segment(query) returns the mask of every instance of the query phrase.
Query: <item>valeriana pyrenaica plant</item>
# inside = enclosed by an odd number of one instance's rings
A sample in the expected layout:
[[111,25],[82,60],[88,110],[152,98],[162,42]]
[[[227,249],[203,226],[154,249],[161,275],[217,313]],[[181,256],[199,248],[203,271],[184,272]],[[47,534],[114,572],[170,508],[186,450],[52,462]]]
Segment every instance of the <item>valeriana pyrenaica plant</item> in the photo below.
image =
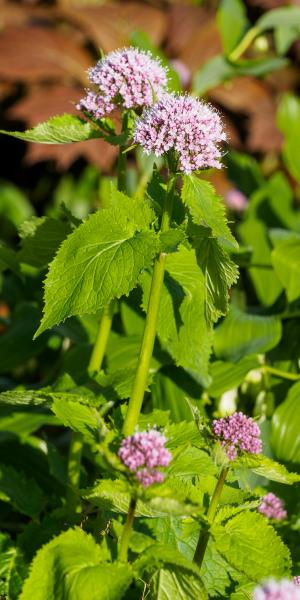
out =
[[[39,390],[14,391],[1,394],[2,402],[33,404],[73,432],[67,466],[49,444],[50,477],[56,477],[57,492],[44,498],[35,480],[22,481],[23,488],[32,492],[35,501],[24,505],[24,498],[12,498],[15,507],[34,520],[21,534],[15,561],[18,568],[17,592],[9,592],[11,598],[104,600],[109,589],[110,600],[141,598],[150,593],[152,598],[217,598],[253,597],[255,585],[269,578],[291,577],[291,555],[276,531],[274,513],[262,511],[262,492],[253,481],[258,475],[280,484],[290,485],[300,478],[263,454],[258,423],[241,412],[211,422],[198,411],[197,400],[190,405],[195,421],[172,423],[166,410],[141,413],[143,400],[158,364],[174,363],[199,390],[210,383],[209,366],[214,322],[227,313],[228,290],[237,278],[237,269],[229,254],[238,246],[229,228],[222,201],[201,174],[204,169],[221,166],[221,144],[225,139],[221,118],[213,108],[190,96],[166,93],[167,75],[160,63],[146,53],[130,48],[107,55],[89,73],[91,86],[79,106],[86,118],[69,115],[57,116],[25,133],[8,133],[22,139],[44,143],[66,143],[101,138],[119,147],[118,186],[111,185],[105,207],[81,222],[66,213],[67,225],[49,253],[50,235],[40,247],[50,255],[48,273],[45,280],[44,314],[36,337],[73,316],[83,319],[101,311],[103,316],[90,364],[90,373],[78,387],[69,374]],[[138,285],[146,322],[139,317],[139,357],[135,351],[133,368],[112,368],[110,361],[106,370],[96,374],[106,351],[115,300],[131,294]],[[144,197],[126,195],[126,152],[132,145],[163,159],[164,165],[160,172],[155,165]],[[122,132],[115,130],[114,109],[121,111]],[[1,477],[10,481],[14,473],[3,470]],[[42,517],[47,501],[50,506],[50,517]],[[153,359],[153,351],[156,337],[159,342]],[[4,557],[12,556],[9,544]],[[12,488],[5,486],[8,498]],[[119,346],[113,360],[118,361]]]

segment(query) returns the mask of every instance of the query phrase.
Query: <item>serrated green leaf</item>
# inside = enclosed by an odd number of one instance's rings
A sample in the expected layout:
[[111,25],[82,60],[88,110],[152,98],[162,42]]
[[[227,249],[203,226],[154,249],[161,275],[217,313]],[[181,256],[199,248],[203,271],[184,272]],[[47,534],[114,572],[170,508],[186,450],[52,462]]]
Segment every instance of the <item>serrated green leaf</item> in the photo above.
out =
[[134,568],[143,575],[144,572],[149,573],[156,571],[153,582],[154,588],[151,597],[160,600],[170,600],[170,598],[181,600],[193,600],[196,598],[200,600],[206,600],[208,596],[202,582],[199,568],[188,560],[176,550],[160,544],[155,544],[146,549],[141,558],[137,559],[134,564]]
[[259,581],[270,576],[279,578],[289,574],[291,563],[289,550],[283,543],[273,528],[269,525],[264,517],[256,512],[244,511],[231,519],[224,525],[213,525],[211,530],[214,538],[217,550],[227,561],[231,565],[240,572],[244,574],[252,581]]
[[216,471],[216,467],[208,453],[195,447],[190,446],[190,447],[184,449],[171,463],[168,470],[169,475],[175,477],[182,479],[192,480],[196,477],[201,477],[203,473],[208,474],[215,475]]
[[131,566],[118,563],[111,564],[102,562],[101,548],[90,535],[86,534],[82,529],[77,528],[68,531],[53,539],[38,552],[32,563],[29,576],[25,583],[19,600],[65,600],[69,598],[73,600],[90,600],[95,597],[99,600],[119,600],[123,597],[133,578]]
[[[150,518],[163,517],[173,515],[181,515],[188,514],[198,508],[193,505],[185,503],[187,483],[175,480],[176,500],[174,497],[174,488],[171,480],[169,486],[168,482],[153,490],[153,496],[146,501],[138,500],[135,515],[138,517],[146,517]],[[130,494],[128,486],[124,481],[104,479],[100,481],[92,488],[82,490],[81,494],[83,498],[95,506],[114,513],[127,514],[130,501]]]
[[[160,308],[157,327],[158,336],[162,344],[175,360],[177,365],[181,366],[191,374],[196,380],[205,384],[209,383],[207,372],[211,346],[212,333],[205,316],[205,302],[204,277],[196,261],[195,252],[181,246],[177,253],[168,255],[166,265],[166,271],[160,304]],[[151,281],[150,274],[145,272],[140,280],[143,288],[143,306],[146,311],[150,289]]]
[[35,127],[24,132],[0,130],[0,133],[30,142],[35,142],[49,144],[64,144],[74,142],[78,142],[103,137],[103,134],[100,129],[90,122],[85,121],[77,116],[69,114],[63,114],[65,115],[51,117],[48,121],[39,124]]
[[175,228],[168,231],[160,233],[160,251],[167,253],[176,252],[180,244],[184,241],[185,237],[185,232],[179,228]]
[[144,202],[127,198],[127,202],[119,202],[119,206],[101,210],[91,216],[64,241],[50,267],[45,283],[45,301],[44,316],[36,335],[71,316],[93,313],[109,303],[112,299],[128,293],[136,284],[141,271],[151,263],[158,249],[156,233],[147,229],[153,217],[153,213]]
[[41,268],[48,264],[53,258],[59,246],[62,242],[72,230],[69,224],[49,217],[44,217],[38,218],[34,217],[31,221],[26,221],[22,226],[20,233],[22,240],[21,249],[18,255],[19,261],[29,264],[35,267]]
[[233,247],[237,247],[237,243],[228,226],[225,211],[225,205],[217,195],[212,185],[208,182],[200,179],[194,175],[185,175],[182,190],[182,199],[184,203],[188,208],[191,214],[193,220],[196,225],[201,225],[210,228],[213,236],[227,242]]
[[51,391],[47,387],[40,390],[26,390],[22,391],[16,390],[12,390],[0,393],[0,405],[33,406],[39,406],[50,407],[54,401],[59,402],[68,400],[68,401],[95,406],[99,406],[101,402],[95,398],[95,396],[87,389],[83,395],[82,388],[73,389],[68,392]]
[[190,444],[201,445],[203,442],[200,435],[199,431],[194,421],[188,422],[183,421],[179,423],[174,423],[166,427],[165,432],[167,439],[167,445],[170,450],[174,450],[183,445]]
[[197,261],[203,272],[205,277],[206,303],[206,315],[209,322],[216,322],[221,316],[225,316],[228,311],[229,288],[238,280],[238,271],[237,267],[231,260],[228,254],[220,245],[216,239],[208,237],[199,237],[195,243],[196,247],[196,251]]
[[253,455],[247,454],[239,459],[239,463],[244,467],[248,468],[256,474],[267,478],[271,481],[275,481],[281,483],[291,485],[296,482],[300,482],[300,475],[296,473],[289,472],[284,465],[282,465],[266,456],[262,455]]
[[281,323],[280,319],[270,316],[260,316],[244,313],[232,306],[229,314],[219,326],[215,329],[214,346],[215,352],[218,357],[231,361],[237,361],[247,355],[258,353],[265,352],[276,346],[280,340],[282,331]]
[[300,279],[299,275],[300,263],[300,240],[288,240],[276,246],[272,252],[272,262],[276,273],[278,277],[285,289],[289,302],[292,302],[300,296]]
[[299,426],[300,418],[300,381],[291,387],[286,398],[276,409],[273,415],[271,425],[271,445],[276,457],[280,460],[300,464],[300,430]]
[[103,430],[104,425],[96,409],[77,403],[60,398],[59,400],[54,400],[51,407],[53,412],[64,425],[71,428],[75,432],[81,433],[86,441],[92,444],[94,444],[99,441],[100,434]]
[[2,464],[0,467],[0,493],[3,499],[11,503],[14,508],[19,512],[30,517],[36,517],[44,507],[46,499],[40,487],[33,479],[29,478],[23,473],[18,471],[12,467]]

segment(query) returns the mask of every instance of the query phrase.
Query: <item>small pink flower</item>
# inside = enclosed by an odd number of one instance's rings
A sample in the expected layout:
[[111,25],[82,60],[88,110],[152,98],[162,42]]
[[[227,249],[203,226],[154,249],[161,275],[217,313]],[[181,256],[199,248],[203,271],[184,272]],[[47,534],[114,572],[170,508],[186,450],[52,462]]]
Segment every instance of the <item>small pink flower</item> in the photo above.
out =
[[259,512],[267,517],[267,518],[272,519],[279,521],[283,520],[287,517],[287,512],[284,508],[283,501],[274,494],[270,492],[264,496],[263,495],[262,501],[258,509]]
[[214,435],[221,440],[221,444],[224,448],[229,459],[230,460],[235,460],[239,451],[247,452],[253,454],[259,454],[262,450],[262,443],[260,437],[260,430],[258,426],[253,420],[252,418],[248,417],[241,412],[237,412],[232,415],[213,421],[212,427]]
[[253,600],[300,600],[300,589],[298,589],[294,583],[286,579],[277,582],[273,579],[270,579],[263,584],[255,588],[253,596]]
[[157,470],[158,467],[167,467],[172,459],[170,452],[165,448],[166,438],[155,429],[151,429],[150,431],[138,432],[124,439],[119,450],[118,455],[122,462],[130,471],[134,473],[138,481],[145,487],[147,487],[152,484],[162,482],[164,478],[164,474]]
[[189,68],[184,62],[179,59],[174,59],[170,61],[170,63],[172,67],[177,73],[179,77],[182,86],[185,88],[188,86],[191,80],[192,76],[191,70]]
[[294,576],[293,581],[296,586],[300,586],[300,576]]
[[158,59],[154,59],[150,53],[132,48],[127,48],[112,52],[107,55],[88,71],[89,80],[95,88],[87,91],[86,96],[78,103],[77,108],[87,112],[99,119],[110,113],[117,107],[126,109],[149,106],[153,103],[153,97],[160,98],[167,87],[167,75],[166,70],[161,64]]
[[248,200],[246,196],[239,190],[234,188],[229,190],[228,190],[225,195],[225,202],[227,206],[231,209],[236,211],[237,212],[242,212],[247,208],[248,204]]
[[152,106],[145,109],[142,117],[137,120],[134,136],[135,143],[140,144],[146,154],[154,153],[158,157],[172,150],[176,153],[178,160],[178,169],[188,174],[195,170],[211,167],[221,168],[220,162],[221,154],[218,144],[226,138],[220,116],[215,109],[191,96],[187,95],[178,95],[173,93],[164,95],[162,99]]

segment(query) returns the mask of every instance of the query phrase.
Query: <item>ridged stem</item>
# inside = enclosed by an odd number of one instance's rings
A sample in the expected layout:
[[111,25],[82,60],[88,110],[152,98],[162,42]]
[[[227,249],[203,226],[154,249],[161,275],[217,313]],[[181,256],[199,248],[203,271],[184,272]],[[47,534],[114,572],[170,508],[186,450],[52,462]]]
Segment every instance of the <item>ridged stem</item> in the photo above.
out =
[[[134,432],[141,410],[148,377],[149,369],[153,351],[156,333],[160,301],[164,277],[166,258],[166,253],[160,253],[155,261],[153,271],[150,293],[144,330],[136,372],[133,387],[126,414],[123,427],[123,432],[124,436],[129,436]],[[171,176],[168,183],[167,192],[160,227],[161,232],[166,232],[170,228],[170,224],[173,206],[175,188],[176,180],[175,176]]]
[[[229,469],[230,468],[223,468],[221,472],[217,483],[212,497],[210,503],[207,514],[207,518],[210,524],[212,524],[214,520],[216,513],[219,501],[223,488]],[[204,529],[206,530],[200,532],[198,541],[193,560],[200,568],[204,558],[210,535],[209,529]]]
[[135,511],[137,501],[133,496],[130,501],[129,509],[127,514],[127,518],[123,528],[122,534],[120,542],[119,553],[119,560],[122,562],[127,562],[129,542],[132,531]]
[[67,480],[68,482],[66,496],[66,504],[69,515],[81,513],[81,503],[79,495],[80,483],[80,478],[81,460],[83,443],[81,433],[72,431],[71,436],[71,440],[69,450],[67,474]]

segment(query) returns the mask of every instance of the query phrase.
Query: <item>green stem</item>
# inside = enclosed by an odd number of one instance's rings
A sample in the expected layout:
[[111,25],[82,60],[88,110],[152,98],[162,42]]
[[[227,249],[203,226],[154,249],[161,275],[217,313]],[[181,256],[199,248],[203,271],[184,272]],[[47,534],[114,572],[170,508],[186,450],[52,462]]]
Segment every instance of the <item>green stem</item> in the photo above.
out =
[[126,521],[124,525],[120,542],[119,555],[119,560],[122,562],[127,562],[128,550],[129,542],[132,531],[133,524],[135,511],[136,507],[136,502],[137,504],[136,498],[132,497],[130,503]]
[[300,379],[300,374],[293,373],[289,373],[276,368],[272,367],[268,365],[264,365],[261,369],[264,373],[265,372],[272,374],[277,377],[293,381],[296,381]]
[[80,480],[80,473],[82,450],[83,445],[81,433],[76,432],[72,432],[72,434],[69,451],[67,475],[68,485],[66,495],[66,504],[69,514],[81,513],[81,504],[79,496]]
[[259,34],[260,32],[259,28],[255,27],[252,27],[246,34],[237,47],[233,50],[229,56],[229,60],[233,62],[237,61],[241,56],[248,48]]
[[[161,294],[164,278],[166,259],[166,253],[160,253],[154,264],[151,287],[143,336],[132,392],[129,402],[123,428],[124,437],[132,434],[137,424],[142,405],[147,382],[150,364],[154,347]],[[170,224],[173,206],[176,179],[173,175],[169,180],[164,208],[163,211],[160,230],[164,232],[170,228]]]
[[[127,155],[125,151],[127,147],[121,145],[119,149],[118,161],[117,168],[117,184],[118,190],[122,192],[127,193]],[[122,126],[121,133],[123,133],[127,130],[128,126],[128,116],[127,111],[124,111],[122,118]]]
[[[207,516],[209,523],[212,524],[214,520],[216,513],[219,501],[223,488],[229,469],[228,467],[222,469],[217,483],[208,509]],[[201,567],[207,546],[209,539],[210,535],[210,531],[207,529],[200,532],[198,541],[193,560],[200,567]]]
[[111,328],[115,304],[113,299],[110,304],[104,307],[102,315],[96,340],[91,356],[89,363],[88,369],[91,374],[101,369],[102,364],[105,353],[108,340]]

